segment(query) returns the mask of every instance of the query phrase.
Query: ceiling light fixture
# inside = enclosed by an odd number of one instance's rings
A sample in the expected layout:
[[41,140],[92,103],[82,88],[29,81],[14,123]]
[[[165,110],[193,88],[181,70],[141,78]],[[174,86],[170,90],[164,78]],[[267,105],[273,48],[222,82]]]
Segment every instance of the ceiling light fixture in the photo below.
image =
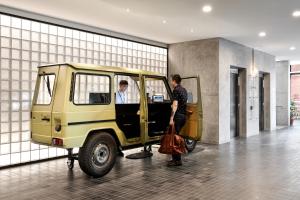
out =
[[190,31],[192,33],[194,33],[194,29],[192,27]]
[[210,5],[206,5],[202,7],[202,11],[205,13],[208,13],[212,11],[212,7]]
[[293,47],[290,47],[291,52],[292,51],[296,50],[296,47],[292,46]]
[[129,7],[128,9],[127,7],[126,12],[128,12],[129,14],[130,10]]
[[260,32],[259,35],[259,37],[265,37],[266,36],[266,32]]
[[293,13],[293,17],[300,17],[300,11],[294,11]]
[[168,22],[165,20],[163,20],[162,23],[165,24]]

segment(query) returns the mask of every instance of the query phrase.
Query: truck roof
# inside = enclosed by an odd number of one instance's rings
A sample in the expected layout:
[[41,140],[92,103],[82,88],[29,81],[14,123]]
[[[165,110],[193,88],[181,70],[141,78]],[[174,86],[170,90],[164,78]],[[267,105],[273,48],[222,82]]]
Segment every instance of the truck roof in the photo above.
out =
[[129,74],[140,74],[156,76],[164,76],[156,72],[146,71],[147,70],[133,69],[123,67],[119,67],[105,66],[91,64],[75,63],[58,63],[56,64],[52,64],[48,65],[38,66],[38,68],[45,67],[55,66],[60,65],[65,65],[78,69],[88,70],[97,71],[111,72]]

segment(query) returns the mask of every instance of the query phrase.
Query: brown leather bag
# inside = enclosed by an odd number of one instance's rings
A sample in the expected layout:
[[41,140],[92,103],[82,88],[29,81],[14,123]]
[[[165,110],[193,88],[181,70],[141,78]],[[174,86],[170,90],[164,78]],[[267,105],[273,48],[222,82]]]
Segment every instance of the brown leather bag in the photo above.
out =
[[168,128],[166,132],[162,137],[161,139],[161,143],[160,147],[158,151],[163,154],[179,154],[186,153],[185,141],[184,140],[181,136],[177,135],[175,130],[174,126],[172,126]]

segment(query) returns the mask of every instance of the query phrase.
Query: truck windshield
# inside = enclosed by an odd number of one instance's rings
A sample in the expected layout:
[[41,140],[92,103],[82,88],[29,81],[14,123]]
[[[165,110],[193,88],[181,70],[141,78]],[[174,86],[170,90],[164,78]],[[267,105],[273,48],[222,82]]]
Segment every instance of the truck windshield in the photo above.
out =
[[39,75],[39,80],[40,78],[38,90],[37,99],[35,104],[45,104],[47,105],[51,103],[52,96],[53,92],[53,88],[55,79],[55,75],[53,74],[42,74],[44,75]]

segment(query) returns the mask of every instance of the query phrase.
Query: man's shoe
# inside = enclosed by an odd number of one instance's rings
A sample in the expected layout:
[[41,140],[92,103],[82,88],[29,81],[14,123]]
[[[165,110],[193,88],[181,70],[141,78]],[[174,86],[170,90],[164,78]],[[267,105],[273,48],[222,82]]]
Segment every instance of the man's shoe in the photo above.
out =
[[168,161],[167,166],[171,167],[174,166],[182,166],[182,161],[178,161],[170,160],[172,161]]

